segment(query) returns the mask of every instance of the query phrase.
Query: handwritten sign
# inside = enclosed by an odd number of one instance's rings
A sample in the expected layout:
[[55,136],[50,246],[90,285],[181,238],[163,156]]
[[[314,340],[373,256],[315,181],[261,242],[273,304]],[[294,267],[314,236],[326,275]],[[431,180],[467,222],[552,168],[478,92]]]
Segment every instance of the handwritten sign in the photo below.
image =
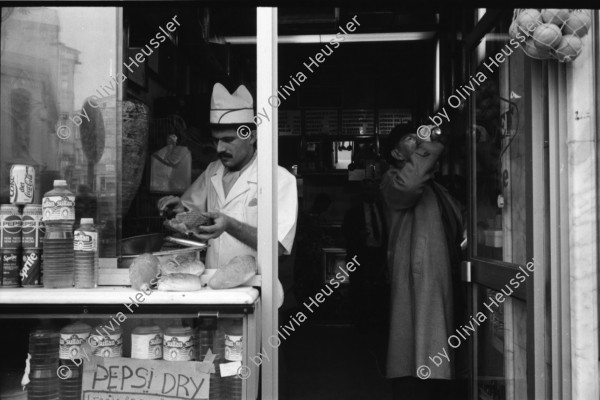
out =
[[125,358],[105,358],[94,356],[84,362],[84,371],[82,381],[82,388],[83,400],[134,400],[209,399],[209,391],[210,373],[214,368],[212,363],[204,362],[171,361],[155,360],[141,360]]

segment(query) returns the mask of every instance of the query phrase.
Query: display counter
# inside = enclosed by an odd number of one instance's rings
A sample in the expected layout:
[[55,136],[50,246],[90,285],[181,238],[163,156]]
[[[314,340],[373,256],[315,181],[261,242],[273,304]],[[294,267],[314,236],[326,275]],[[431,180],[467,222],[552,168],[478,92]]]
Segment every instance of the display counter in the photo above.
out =
[[206,288],[194,292],[139,291],[129,287],[99,287],[94,289],[2,288],[0,294],[0,341],[7,344],[0,367],[0,398],[64,400],[75,399],[123,399],[157,400],[163,398],[221,400],[225,399],[246,400],[257,398],[259,367],[250,361],[258,352],[260,336],[260,298],[258,289],[251,287],[217,290]]
[[252,287],[241,287],[230,289],[215,290],[208,288],[191,292],[171,292],[154,290],[145,292],[139,291],[129,287],[100,287],[93,289],[57,289],[35,288],[6,288],[0,289],[0,306],[11,304],[19,305],[32,304],[52,304],[56,305],[89,304],[121,305],[135,301],[137,295],[140,299],[138,303],[146,305],[180,305],[184,304],[193,305],[250,305],[255,303],[259,296],[258,290]]

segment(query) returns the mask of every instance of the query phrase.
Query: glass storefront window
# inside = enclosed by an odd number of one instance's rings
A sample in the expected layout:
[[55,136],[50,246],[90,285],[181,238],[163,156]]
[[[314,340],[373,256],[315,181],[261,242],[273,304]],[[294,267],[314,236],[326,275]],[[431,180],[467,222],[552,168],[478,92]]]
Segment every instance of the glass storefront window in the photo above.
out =
[[475,203],[476,231],[474,251],[476,256],[495,260],[524,265],[526,261],[526,170],[526,136],[532,132],[527,132],[524,92],[526,87],[524,67],[525,57],[518,40],[511,40],[507,33],[510,19],[508,16],[486,35],[476,49],[478,63],[468,82],[462,86],[474,90],[470,97],[474,104],[474,110],[472,131],[475,154],[474,165],[476,194]]
[[118,128],[120,118],[118,108],[119,84],[113,77],[118,75],[117,54],[118,8],[68,7],[6,7],[2,9],[1,42],[1,55],[0,142],[0,203],[9,203],[9,175],[12,164],[27,164],[35,167],[36,175],[34,203],[40,203],[44,193],[51,190],[55,179],[65,179],[71,191],[76,194],[76,218],[93,217],[102,234],[100,257],[116,257],[116,244],[120,223],[117,185],[119,181],[121,133]]
[[527,317],[526,304],[520,300],[509,298],[503,303],[494,302],[500,292],[487,288],[481,288],[477,300],[482,306],[480,310],[479,321],[483,321],[477,331],[476,349],[477,359],[475,377],[479,399],[500,400],[522,398],[526,395],[527,389],[526,374],[526,360],[524,356],[526,345],[526,331],[524,322]]

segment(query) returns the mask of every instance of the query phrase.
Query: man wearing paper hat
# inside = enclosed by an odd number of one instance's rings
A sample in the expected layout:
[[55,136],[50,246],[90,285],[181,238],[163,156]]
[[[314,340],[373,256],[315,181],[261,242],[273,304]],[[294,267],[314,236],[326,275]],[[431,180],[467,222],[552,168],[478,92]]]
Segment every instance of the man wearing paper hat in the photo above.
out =
[[[159,200],[158,207],[162,210],[169,206],[175,206],[174,211],[179,212],[186,210],[204,211],[214,221],[214,225],[198,227],[197,238],[210,241],[206,259],[207,268],[217,268],[225,264],[234,257],[240,255],[252,255],[256,257],[258,204],[257,199],[257,169],[256,130],[253,120],[253,99],[246,87],[242,85],[232,94],[220,83],[216,83],[213,88],[211,101],[210,122],[219,160],[212,162],[200,176],[181,197],[167,196]],[[298,207],[296,181],[294,176],[283,168],[278,166],[278,237],[280,254],[290,254],[296,230],[296,220]]]

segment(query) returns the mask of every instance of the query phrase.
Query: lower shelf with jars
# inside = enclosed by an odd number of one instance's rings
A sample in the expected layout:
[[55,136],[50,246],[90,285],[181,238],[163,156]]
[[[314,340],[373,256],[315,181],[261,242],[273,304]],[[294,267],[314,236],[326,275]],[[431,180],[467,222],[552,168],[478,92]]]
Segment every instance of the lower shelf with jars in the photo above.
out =
[[137,304],[133,301],[109,304],[93,302],[83,294],[80,302],[49,303],[38,297],[38,304],[18,304],[4,301],[0,302],[0,340],[6,344],[0,367],[0,399],[59,400],[79,399],[90,400],[144,400],[177,399],[244,400],[257,399],[259,374],[258,367],[248,359],[258,353],[259,343],[260,299],[248,288],[249,295],[229,304],[195,304],[159,303]]

